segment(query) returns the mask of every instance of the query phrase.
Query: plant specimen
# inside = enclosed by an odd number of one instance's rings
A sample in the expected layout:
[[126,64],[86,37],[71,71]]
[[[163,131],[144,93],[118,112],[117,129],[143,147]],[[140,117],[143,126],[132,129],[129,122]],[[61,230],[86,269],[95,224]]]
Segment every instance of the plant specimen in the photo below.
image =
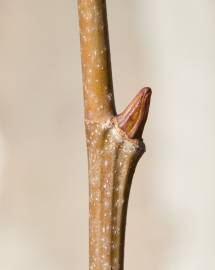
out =
[[88,154],[89,180],[89,258],[90,270],[123,270],[125,230],[127,207],[132,179],[137,163],[145,150],[144,144],[142,138],[143,129],[147,119],[149,109],[151,93],[151,89],[147,87],[142,89],[122,113],[118,114],[116,112],[114,101],[112,77],[109,42],[106,6],[106,0],[78,0],[82,64],[84,95],[85,119],[86,135]]

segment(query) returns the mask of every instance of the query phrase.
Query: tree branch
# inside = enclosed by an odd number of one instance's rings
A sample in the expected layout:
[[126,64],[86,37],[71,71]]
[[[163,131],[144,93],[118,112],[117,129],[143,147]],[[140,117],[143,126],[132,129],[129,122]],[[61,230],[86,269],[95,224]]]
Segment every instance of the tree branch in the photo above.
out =
[[124,248],[125,231],[128,200],[133,176],[137,163],[145,150],[144,144],[141,137],[147,119],[150,103],[151,93],[151,89],[147,87],[141,90],[121,114],[116,115],[114,102],[111,69],[106,10],[106,4],[105,0],[78,0],[79,8],[82,63],[84,91],[85,117],[86,133],[88,156],[89,179],[89,256],[90,270],[123,270]]

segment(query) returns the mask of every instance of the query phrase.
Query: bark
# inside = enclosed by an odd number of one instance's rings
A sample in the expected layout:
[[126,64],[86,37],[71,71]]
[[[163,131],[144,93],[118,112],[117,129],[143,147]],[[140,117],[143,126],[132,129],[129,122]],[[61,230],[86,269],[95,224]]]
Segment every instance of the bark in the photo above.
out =
[[78,0],[79,15],[82,65],[83,77],[86,135],[88,155],[89,181],[89,260],[90,270],[123,270],[124,250],[125,233],[127,208],[132,178],[138,161],[144,152],[145,148],[142,139],[142,132],[147,119],[150,102],[151,93],[151,89],[147,87],[141,90],[124,111],[120,114],[116,115],[114,100],[112,80],[108,30],[106,8],[106,2],[103,0]]

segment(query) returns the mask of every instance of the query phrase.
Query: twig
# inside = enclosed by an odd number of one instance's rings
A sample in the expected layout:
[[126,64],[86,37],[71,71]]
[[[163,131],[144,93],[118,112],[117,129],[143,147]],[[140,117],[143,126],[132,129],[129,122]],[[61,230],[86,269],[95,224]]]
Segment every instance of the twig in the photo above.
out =
[[121,114],[116,115],[113,92],[110,55],[106,8],[106,4],[105,0],[78,0],[79,15],[80,21],[80,33],[83,77],[86,133],[88,156],[89,178],[89,209],[90,215],[89,220],[90,224],[89,235],[89,256],[90,270],[123,270],[124,246],[127,207],[132,179],[138,160],[144,152],[145,148],[141,138],[144,126],[146,122],[150,103],[151,89],[147,88],[142,89],[138,94]]

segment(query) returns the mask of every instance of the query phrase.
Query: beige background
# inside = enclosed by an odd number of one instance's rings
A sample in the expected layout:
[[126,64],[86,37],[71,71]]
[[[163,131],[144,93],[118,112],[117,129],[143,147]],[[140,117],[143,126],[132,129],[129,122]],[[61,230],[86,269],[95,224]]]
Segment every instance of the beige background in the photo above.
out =
[[[214,163],[215,141],[215,4],[214,0],[108,0],[108,9],[115,92],[117,106],[120,111],[142,86],[150,85],[153,89],[153,97],[149,120],[144,135],[147,146],[147,152],[140,162],[134,180],[129,207],[126,246],[126,269],[167,270],[192,270],[215,269],[215,174]],[[78,270],[87,269],[88,229],[88,188],[83,119],[83,107],[80,65],[78,24],[75,0],[0,0],[0,270]]]

